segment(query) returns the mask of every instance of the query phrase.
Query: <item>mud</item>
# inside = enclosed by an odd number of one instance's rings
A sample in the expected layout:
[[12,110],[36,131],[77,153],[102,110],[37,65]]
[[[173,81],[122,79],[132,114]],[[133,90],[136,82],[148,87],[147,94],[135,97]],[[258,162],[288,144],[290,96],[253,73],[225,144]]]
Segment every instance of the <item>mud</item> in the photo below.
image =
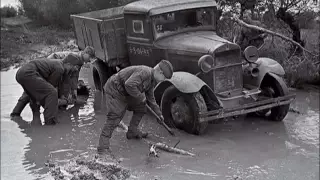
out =
[[54,177],[55,180],[63,179],[68,180],[83,180],[81,179],[90,180],[102,180],[106,179],[115,180],[127,180],[130,176],[130,171],[114,163],[107,163],[103,157],[102,159],[97,156],[87,155],[83,156],[83,155],[72,160],[62,167],[51,162],[46,163],[50,170],[50,174]]
[[[153,142],[161,142],[173,146],[180,140],[178,147],[197,155],[193,157],[159,151],[159,157],[149,157],[149,144],[143,141],[125,139],[125,130],[117,128],[111,140],[111,148],[116,157],[121,159],[119,166],[130,171],[130,179],[182,179],[186,180],[203,179],[231,179],[265,179],[276,180],[281,179],[302,180],[310,180],[319,179],[319,92],[314,90],[306,91],[291,90],[297,94],[297,99],[290,107],[295,110],[290,112],[283,122],[272,122],[257,118],[250,118],[240,117],[236,119],[229,119],[210,124],[208,132],[201,136],[194,136],[181,131],[175,130],[176,137],[172,137],[151,115],[146,115],[143,119],[141,125],[142,129],[151,133],[149,140]],[[70,107],[66,110],[59,113],[60,123],[55,126],[31,126],[26,122],[31,121],[32,115],[28,106],[22,114],[23,120],[12,121],[8,116],[22,92],[21,88],[14,80],[16,69],[5,72],[1,72],[1,179],[15,179],[19,180],[30,179],[54,179],[45,163],[49,160],[62,167],[66,167],[69,163],[80,155],[89,157],[94,155],[100,132],[105,120],[103,100],[99,92],[92,91],[85,105]],[[86,68],[82,70],[81,76],[89,85],[93,85],[90,68]],[[127,112],[123,121],[127,126],[131,116],[131,112]]]

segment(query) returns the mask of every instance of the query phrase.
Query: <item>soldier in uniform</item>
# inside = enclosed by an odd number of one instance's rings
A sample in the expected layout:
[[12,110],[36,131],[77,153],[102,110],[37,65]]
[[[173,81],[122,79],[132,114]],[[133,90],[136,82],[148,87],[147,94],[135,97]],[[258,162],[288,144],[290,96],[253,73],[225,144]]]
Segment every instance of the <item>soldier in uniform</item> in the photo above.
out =
[[[78,68],[79,66],[78,73],[75,73],[73,77],[67,78],[64,82],[62,86],[61,94],[59,94],[59,98],[67,100],[68,104],[73,104],[77,98],[77,91],[79,78],[79,74],[82,66],[86,63],[88,63],[92,61],[90,60],[95,58],[95,51],[91,46],[87,46],[84,50],[85,51],[81,51],[78,53],[70,53],[66,55],[66,53],[62,52],[58,52],[51,55],[47,58],[51,58],[51,56],[57,58],[63,58],[63,61],[67,63],[73,63],[71,64],[78,63]],[[67,55],[64,57],[62,56]]]
[[127,139],[139,139],[147,137],[148,133],[142,132],[138,129],[139,124],[146,111],[146,103],[163,119],[161,111],[155,100],[154,93],[154,86],[158,83],[166,79],[171,79],[173,72],[173,68],[170,62],[165,60],[162,60],[153,68],[144,65],[136,66],[130,66],[121,70],[109,78],[104,87],[106,99],[107,111],[107,119],[100,135],[99,144],[97,148],[98,154],[105,154],[110,152],[109,145],[109,141],[115,128],[116,128],[122,119],[127,109],[133,111],[133,115],[126,134]]
[[[235,39],[235,43],[236,43],[240,46],[242,51],[247,47],[251,45],[256,47],[259,48],[263,45],[264,41],[264,39],[266,36],[264,33],[264,32],[253,29],[248,28],[244,27],[242,27],[236,31],[237,35]],[[252,20],[247,11],[243,16],[243,21],[249,24],[254,25],[259,27],[263,27],[263,24],[258,21]]]
[[60,60],[46,59],[38,59],[31,61],[24,65],[17,71],[16,78],[17,82],[23,87],[24,91],[22,96],[30,102],[30,106],[32,110],[34,118],[32,124],[41,124],[40,117],[40,104],[44,109],[44,119],[46,125],[53,125],[57,123],[58,105],[58,90],[61,85],[65,79],[78,71],[78,67],[69,63],[64,63]]
[[[74,102],[77,95],[77,91],[78,82],[79,72],[81,68],[84,63],[90,62],[90,59],[95,57],[95,52],[93,48],[89,46],[84,49],[84,51],[76,52],[57,52],[52,54],[47,57],[49,59],[62,59],[63,64],[64,63],[70,63],[79,67],[78,72],[78,73],[75,73],[73,77],[67,77],[64,82],[65,83],[60,86],[59,94],[59,98],[67,100],[70,105]],[[19,99],[15,107],[10,115],[12,117],[20,116],[20,115],[25,107],[30,101],[30,98],[29,98],[27,93],[23,93],[21,97]],[[73,95],[69,94],[73,93]]]

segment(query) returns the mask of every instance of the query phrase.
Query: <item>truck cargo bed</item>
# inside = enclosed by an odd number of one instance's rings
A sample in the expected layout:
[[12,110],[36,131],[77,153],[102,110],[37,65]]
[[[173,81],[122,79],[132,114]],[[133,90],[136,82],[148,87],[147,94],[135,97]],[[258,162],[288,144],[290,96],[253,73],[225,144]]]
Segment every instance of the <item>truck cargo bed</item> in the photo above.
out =
[[71,15],[74,23],[75,34],[79,48],[83,49],[87,46],[91,46],[95,48],[96,52],[96,56],[100,59],[105,61],[109,64],[113,66],[123,63],[127,58],[127,53],[126,40],[125,27],[123,15],[123,6],[119,7],[106,9],[84,13],[79,14]]

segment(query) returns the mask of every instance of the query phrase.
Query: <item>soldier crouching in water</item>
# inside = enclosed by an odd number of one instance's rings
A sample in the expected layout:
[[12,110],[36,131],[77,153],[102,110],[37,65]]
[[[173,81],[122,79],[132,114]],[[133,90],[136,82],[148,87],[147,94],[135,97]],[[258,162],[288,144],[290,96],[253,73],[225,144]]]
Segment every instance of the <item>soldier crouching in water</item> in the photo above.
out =
[[58,107],[58,89],[63,83],[65,79],[78,71],[78,67],[69,63],[64,63],[60,60],[46,59],[36,59],[24,65],[17,71],[16,75],[16,79],[19,84],[23,87],[24,91],[22,96],[30,102],[30,106],[32,110],[34,119],[33,118],[32,124],[41,124],[40,113],[40,104],[44,109],[44,117],[45,125],[53,125],[57,123]]
[[154,86],[158,83],[172,77],[173,73],[173,68],[170,62],[165,60],[163,60],[153,68],[144,65],[136,66],[131,66],[123,69],[109,78],[104,87],[106,99],[107,111],[107,119],[100,135],[99,144],[97,148],[98,154],[102,155],[110,153],[110,139],[114,130],[118,125],[122,119],[128,107],[133,113],[126,135],[127,139],[139,139],[147,137],[148,133],[141,132],[138,128],[140,122],[147,110],[146,105],[147,104],[163,119],[161,111],[155,100],[154,93]]
[[[78,65],[79,69],[78,68],[78,73],[75,73],[73,77],[67,78],[64,82],[62,86],[61,94],[59,94],[59,98],[66,100],[68,104],[74,104],[77,98],[77,94],[79,82],[79,74],[82,67],[85,63],[89,63],[96,57],[94,48],[90,46],[87,46],[84,50],[77,53],[75,52],[57,52],[52,54],[47,58],[54,58],[63,59],[63,61],[68,63],[68,62],[73,64],[75,63]],[[61,108],[65,108],[68,106],[66,105],[62,106],[61,107]]]
[[[74,73],[74,77],[68,77],[64,81],[64,82],[60,87],[58,96],[59,98],[67,100],[69,104],[75,101],[70,98],[69,94],[72,92],[73,94],[73,98],[76,98],[77,94],[76,92],[79,74],[79,72],[83,64],[86,63],[90,62],[90,59],[95,57],[95,52],[93,48],[89,46],[84,49],[84,51],[76,52],[64,51],[66,52],[59,52],[53,53],[46,58],[49,59],[62,59],[63,64],[64,63],[70,63],[74,65],[78,65],[78,73]],[[12,119],[13,118],[18,116],[18,118],[21,114],[26,105],[30,102],[30,99],[27,93],[23,93],[10,115]],[[33,108],[32,104],[30,104],[31,109]],[[73,91],[70,90],[73,89]]]

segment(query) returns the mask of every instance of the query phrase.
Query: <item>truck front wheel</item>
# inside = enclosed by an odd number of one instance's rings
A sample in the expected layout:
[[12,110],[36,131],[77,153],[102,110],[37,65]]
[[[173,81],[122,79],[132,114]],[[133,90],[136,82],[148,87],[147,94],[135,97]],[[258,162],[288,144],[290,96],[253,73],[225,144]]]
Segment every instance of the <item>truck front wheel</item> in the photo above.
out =
[[161,103],[161,107],[165,122],[169,126],[178,128],[183,130],[189,133],[199,135],[204,133],[208,125],[208,122],[199,123],[199,113],[207,111],[207,107],[204,99],[200,92],[186,94],[181,92],[176,88],[172,85],[165,90],[162,97]]
[[[267,75],[263,81],[261,87],[262,92],[260,97],[258,97],[260,101],[261,100],[266,99],[279,97],[283,96],[288,95],[289,91],[285,83],[282,79],[283,78],[277,78],[277,79],[269,75]],[[257,115],[260,116],[268,118],[269,120],[276,121],[281,121],[284,119],[288,112],[290,104],[285,104],[287,105],[283,105],[271,108],[272,109],[267,109],[256,112]]]

